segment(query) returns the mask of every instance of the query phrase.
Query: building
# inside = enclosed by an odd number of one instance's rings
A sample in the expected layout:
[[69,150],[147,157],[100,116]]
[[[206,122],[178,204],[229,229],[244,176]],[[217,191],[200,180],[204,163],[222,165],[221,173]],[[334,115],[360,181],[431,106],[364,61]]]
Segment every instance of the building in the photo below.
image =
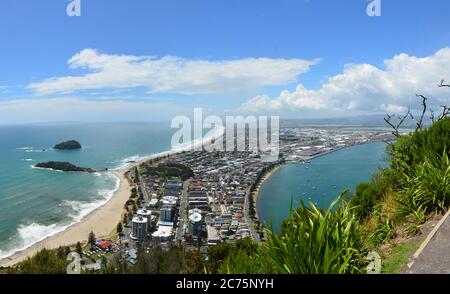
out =
[[151,220],[151,211],[146,209],[142,209],[137,211],[137,215],[147,219],[148,225],[148,227],[150,227],[149,224],[150,226]]
[[101,240],[103,241],[100,241],[96,243],[97,247],[101,248],[102,250],[107,251],[111,249],[113,245],[112,242],[105,240]]
[[207,239],[208,245],[215,245],[219,244],[221,240],[217,233],[217,230],[213,227],[208,225],[207,228]]
[[96,263],[84,265],[82,267],[83,270],[86,271],[96,271],[101,270],[102,267],[100,263],[98,262]]
[[180,181],[172,180],[170,180],[166,182],[164,187],[166,188],[164,189],[181,190],[183,186],[183,183]]
[[154,198],[150,200],[149,205],[151,207],[155,207],[157,206],[159,201],[157,200],[159,199]]
[[175,196],[166,196],[162,197],[162,198],[160,202],[162,207],[163,206],[174,206],[178,205],[178,202],[179,198]]
[[164,205],[160,210],[160,221],[165,222],[173,222],[174,218],[174,211],[173,206],[168,205]]
[[158,226],[157,231],[155,231],[152,235],[153,239],[158,241],[161,242],[169,241],[172,239],[173,231],[173,226],[169,225],[164,225],[166,224],[159,223]]
[[198,213],[194,213],[189,216],[189,234],[193,236],[200,236],[202,232],[203,221],[202,216],[202,215]]
[[144,217],[140,216],[134,216],[132,220],[132,227],[131,238],[137,240],[143,240],[146,238],[148,230],[148,219]]

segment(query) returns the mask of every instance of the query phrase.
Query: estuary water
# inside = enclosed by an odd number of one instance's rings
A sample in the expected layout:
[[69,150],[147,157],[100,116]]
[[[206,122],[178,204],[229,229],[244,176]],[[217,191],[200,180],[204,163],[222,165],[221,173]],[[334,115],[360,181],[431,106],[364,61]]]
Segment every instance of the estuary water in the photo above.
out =
[[278,232],[283,221],[289,217],[290,209],[298,207],[301,201],[317,203],[320,207],[327,208],[341,191],[348,189],[353,190],[358,183],[369,181],[371,177],[378,169],[386,166],[385,158],[387,144],[383,142],[379,142],[352,146],[312,159],[310,164],[287,164],[282,166],[262,184],[259,194],[257,204],[258,215],[268,226],[272,226],[274,230]]

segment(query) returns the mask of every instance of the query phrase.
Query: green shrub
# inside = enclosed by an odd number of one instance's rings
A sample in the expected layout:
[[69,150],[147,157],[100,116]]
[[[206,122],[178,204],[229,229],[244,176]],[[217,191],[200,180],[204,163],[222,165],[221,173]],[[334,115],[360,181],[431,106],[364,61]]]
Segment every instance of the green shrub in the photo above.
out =
[[450,203],[450,162],[446,151],[444,151],[442,156],[427,158],[426,157],[423,163],[417,165],[412,175],[405,174],[404,182],[403,197],[398,201],[403,205],[403,209],[408,213],[415,216],[418,219],[422,218],[422,215],[433,211],[443,213],[446,211]]
[[222,266],[221,271],[228,273],[267,273],[290,274],[328,274],[351,273],[360,273],[364,270],[367,263],[365,259],[364,239],[357,218],[347,203],[342,203],[339,196],[326,211],[317,207],[312,202],[308,206],[302,203],[299,209],[292,211],[290,219],[285,223],[281,234],[277,234],[270,230],[267,232],[268,240],[254,254],[248,255],[240,253],[234,253],[232,257],[227,258]]

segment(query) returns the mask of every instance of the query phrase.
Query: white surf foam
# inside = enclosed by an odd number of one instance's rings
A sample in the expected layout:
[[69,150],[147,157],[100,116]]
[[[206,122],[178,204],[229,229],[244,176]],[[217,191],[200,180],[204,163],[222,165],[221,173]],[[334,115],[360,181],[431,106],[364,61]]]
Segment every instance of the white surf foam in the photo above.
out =
[[17,252],[24,250],[30,247],[34,244],[54,235],[66,229],[69,225],[62,225],[58,224],[44,225],[36,223],[33,223],[28,225],[21,224],[17,229],[17,237],[19,238],[18,245],[15,249],[8,251],[0,251],[0,258],[5,258],[12,255]]
[[74,201],[65,200],[62,205],[71,207],[74,213],[69,216],[73,219],[69,222],[61,223],[57,223],[49,225],[45,225],[37,223],[25,224],[21,224],[17,229],[17,239],[18,237],[17,245],[13,250],[5,251],[0,251],[0,258],[5,258],[10,256],[17,252],[22,251],[45,239],[65,230],[74,224],[79,222],[96,209],[102,206],[108,202],[119,188],[120,184],[120,179],[110,172],[106,174],[116,180],[114,188],[111,190],[101,190],[97,193],[101,198],[92,202]]
[[59,172],[62,173],[63,171],[51,169],[52,168],[45,168],[37,167],[34,165],[29,166],[33,169],[43,170],[55,172]]
[[98,208],[106,204],[113,196],[115,192],[119,189],[120,183],[120,179],[111,173],[107,174],[112,177],[116,180],[115,187],[111,190],[102,190],[98,191],[98,195],[102,197],[97,200],[91,202],[85,201],[77,201],[65,200],[62,204],[69,207],[76,213],[71,215],[72,219],[76,222],[79,222],[85,217]]

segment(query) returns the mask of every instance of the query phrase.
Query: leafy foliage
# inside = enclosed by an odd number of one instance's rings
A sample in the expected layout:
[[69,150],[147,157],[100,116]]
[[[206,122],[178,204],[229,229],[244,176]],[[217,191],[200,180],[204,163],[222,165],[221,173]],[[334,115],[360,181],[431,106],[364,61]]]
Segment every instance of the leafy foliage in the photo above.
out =
[[65,274],[67,265],[65,251],[61,246],[61,249],[55,250],[42,249],[34,256],[23,261],[16,266],[8,269],[7,273],[14,274]]
[[291,217],[284,227],[282,233],[278,235],[268,230],[268,240],[253,254],[248,255],[241,252],[234,253],[233,258],[227,258],[222,267],[222,272],[233,273],[267,273],[292,274],[327,274],[350,273],[360,273],[366,265],[364,243],[358,220],[347,203],[343,203],[337,208],[337,204],[341,202],[340,196],[326,211],[317,207],[312,202],[308,206],[302,203],[300,208],[291,212]]
[[181,178],[183,181],[188,179],[189,178],[194,176],[192,169],[184,165],[175,163],[169,163],[165,164],[161,164],[155,167],[156,166],[151,166],[147,165],[144,169],[145,169],[144,173],[150,175],[157,176],[161,178],[170,178],[174,177]]

